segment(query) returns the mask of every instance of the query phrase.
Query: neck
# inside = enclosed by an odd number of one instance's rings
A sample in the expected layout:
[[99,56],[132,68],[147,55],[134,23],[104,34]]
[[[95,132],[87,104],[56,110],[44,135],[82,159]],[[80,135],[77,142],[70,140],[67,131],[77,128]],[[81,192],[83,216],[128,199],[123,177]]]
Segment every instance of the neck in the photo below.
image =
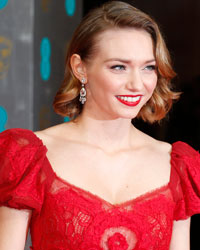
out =
[[80,132],[81,136],[81,140],[87,143],[95,146],[101,149],[106,152],[115,152],[121,150],[129,149],[132,145],[132,141],[133,136],[137,133],[137,129],[133,126],[130,119],[124,119],[120,118],[111,120],[102,120],[104,119],[99,120],[93,117],[82,114],[76,120],[76,125]]

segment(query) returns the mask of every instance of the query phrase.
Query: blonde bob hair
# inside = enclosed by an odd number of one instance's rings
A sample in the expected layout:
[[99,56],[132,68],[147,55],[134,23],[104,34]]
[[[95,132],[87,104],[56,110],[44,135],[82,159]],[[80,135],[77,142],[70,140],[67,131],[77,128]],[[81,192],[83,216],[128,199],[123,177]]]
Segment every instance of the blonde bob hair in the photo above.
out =
[[115,28],[134,28],[140,30],[144,30],[150,34],[152,38],[157,66],[157,70],[158,78],[157,85],[151,98],[141,109],[137,117],[151,123],[161,120],[171,108],[174,99],[178,99],[180,94],[171,90],[171,80],[176,75],[172,68],[170,56],[163,38],[157,24],[151,17],[134,7],[124,2],[118,1],[111,1],[104,4],[100,7],[94,9],[87,14],[75,31],[71,41],[69,45],[66,60],[64,79],[61,86],[56,95],[53,104],[55,112],[63,116],[68,116],[73,119],[81,113],[83,106],[79,101],[79,93],[81,88],[81,84],[77,78],[73,75],[70,63],[70,59],[73,54],[78,54],[84,62],[92,59],[96,49],[96,40],[97,36],[107,30]]

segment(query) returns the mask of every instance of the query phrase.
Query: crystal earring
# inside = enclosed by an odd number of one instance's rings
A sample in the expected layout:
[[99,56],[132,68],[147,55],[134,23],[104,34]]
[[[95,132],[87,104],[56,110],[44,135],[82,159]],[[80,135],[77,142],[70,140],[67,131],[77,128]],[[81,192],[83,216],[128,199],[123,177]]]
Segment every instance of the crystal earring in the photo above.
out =
[[86,90],[84,84],[86,81],[86,79],[84,78],[81,79],[82,85],[82,87],[80,91],[80,96],[79,100],[83,105],[86,101]]

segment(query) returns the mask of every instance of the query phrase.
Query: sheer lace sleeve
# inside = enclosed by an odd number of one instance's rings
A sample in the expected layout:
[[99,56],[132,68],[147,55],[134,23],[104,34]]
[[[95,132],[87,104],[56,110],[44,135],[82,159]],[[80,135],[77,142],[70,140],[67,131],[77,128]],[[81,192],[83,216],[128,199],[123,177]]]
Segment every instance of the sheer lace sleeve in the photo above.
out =
[[7,206],[14,208],[21,209],[34,209],[39,212],[41,208],[43,202],[44,190],[44,183],[45,178],[41,169],[44,156],[44,148],[41,142],[31,131],[22,129],[11,129],[0,133],[0,205]]
[[185,219],[195,214],[200,213],[200,154],[188,145],[182,142],[176,142],[173,147],[172,160],[172,180],[171,182],[173,194],[176,204],[174,215],[175,220]]

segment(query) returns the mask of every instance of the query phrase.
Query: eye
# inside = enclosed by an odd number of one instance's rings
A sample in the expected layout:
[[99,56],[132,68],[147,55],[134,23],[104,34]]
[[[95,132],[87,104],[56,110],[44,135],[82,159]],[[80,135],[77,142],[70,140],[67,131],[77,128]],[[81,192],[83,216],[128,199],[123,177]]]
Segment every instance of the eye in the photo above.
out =
[[114,69],[119,71],[124,70],[127,68],[123,65],[115,65],[110,67],[112,68],[110,69]]
[[156,65],[149,65],[145,67],[144,70],[153,71],[155,71],[157,69]]

